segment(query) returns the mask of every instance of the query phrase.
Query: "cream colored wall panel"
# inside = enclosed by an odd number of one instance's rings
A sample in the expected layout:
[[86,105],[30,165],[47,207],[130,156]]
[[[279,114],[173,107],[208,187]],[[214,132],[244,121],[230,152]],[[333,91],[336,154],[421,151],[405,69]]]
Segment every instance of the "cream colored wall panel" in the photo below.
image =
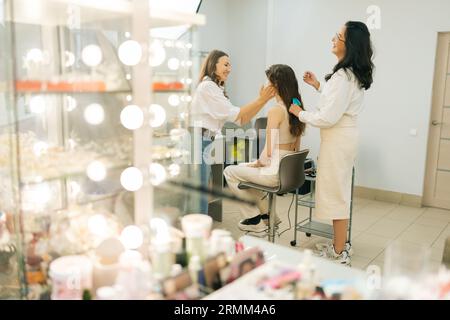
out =
[[446,80],[446,87],[445,91],[444,106],[446,107],[450,107],[450,75],[447,75]]
[[436,186],[435,193],[437,199],[448,200],[450,200],[450,172],[444,171],[438,171],[437,174]]
[[438,164],[438,169],[441,169],[450,170],[450,140],[441,140],[440,145],[439,157]]
[[443,111],[442,125],[441,138],[450,138],[450,108],[444,108]]
[[447,69],[448,67],[447,72],[449,75],[450,73],[450,44],[449,46],[448,53],[449,51],[448,57]]

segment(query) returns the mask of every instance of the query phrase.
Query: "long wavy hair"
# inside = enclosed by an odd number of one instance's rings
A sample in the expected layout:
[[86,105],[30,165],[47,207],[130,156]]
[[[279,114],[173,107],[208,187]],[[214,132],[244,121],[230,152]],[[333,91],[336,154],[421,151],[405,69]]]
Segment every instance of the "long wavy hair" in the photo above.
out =
[[299,136],[303,134],[305,130],[305,123],[301,122],[298,117],[289,112],[289,108],[292,102],[293,98],[297,98],[301,103],[303,107],[303,102],[301,96],[299,92],[298,83],[295,73],[291,67],[287,65],[281,64],[276,64],[269,67],[265,72],[268,79],[277,91],[283,102],[288,112],[289,116],[290,133],[294,136]]
[[346,53],[344,58],[335,65],[332,73],[326,75],[325,80],[328,81],[337,70],[344,69],[345,73],[349,68],[358,80],[360,87],[366,90],[370,88],[373,81],[373,73],[374,65],[372,61],[373,53],[372,45],[370,37],[370,33],[367,27],[364,23],[357,21],[348,21],[346,24],[345,41]]
[[[200,70],[199,82],[197,83],[201,83],[204,77],[207,76],[220,87],[224,87],[225,83],[219,79],[216,73],[216,66],[218,62],[221,57],[225,56],[229,57],[230,56],[226,53],[222,51],[218,50],[212,50],[208,55],[202,65],[201,72]],[[225,91],[224,89],[224,94],[227,98],[228,97]]]

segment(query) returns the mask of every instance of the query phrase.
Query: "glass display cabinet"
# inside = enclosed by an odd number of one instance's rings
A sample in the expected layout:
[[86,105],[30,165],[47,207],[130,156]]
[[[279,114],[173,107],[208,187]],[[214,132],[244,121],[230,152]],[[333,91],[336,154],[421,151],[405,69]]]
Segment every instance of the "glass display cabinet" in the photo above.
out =
[[192,190],[184,188],[183,181],[195,182],[197,172],[187,165],[190,147],[185,135],[194,74],[199,62],[194,55],[196,26],[205,24],[205,17],[200,14],[176,11],[160,4],[164,1],[124,0],[93,1],[77,0],[2,0],[0,4],[0,38],[2,45],[0,52],[0,122],[0,185],[0,298],[17,298],[38,299],[55,298],[50,286],[61,285],[61,265],[52,264],[55,259],[66,256],[79,257],[85,255],[94,259],[105,239],[119,236],[126,249],[135,249],[143,242],[148,241],[150,220],[154,214],[166,215],[170,221],[188,212]]

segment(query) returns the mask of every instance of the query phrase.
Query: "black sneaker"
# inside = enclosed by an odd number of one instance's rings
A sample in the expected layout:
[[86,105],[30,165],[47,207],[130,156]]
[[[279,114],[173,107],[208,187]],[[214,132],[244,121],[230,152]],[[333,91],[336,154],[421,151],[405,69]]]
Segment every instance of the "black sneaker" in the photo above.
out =
[[[260,216],[263,221],[264,219],[264,222],[268,225],[269,218],[269,214],[261,214]],[[281,223],[281,219],[280,219],[277,214],[275,221],[275,226],[277,226]]]
[[261,215],[258,215],[254,217],[241,220],[239,223],[245,225],[253,225],[259,223],[261,219]]
[[262,232],[267,230],[267,226],[262,220],[260,215],[254,217],[242,220],[239,222],[238,226],[240,230],[250,232]]

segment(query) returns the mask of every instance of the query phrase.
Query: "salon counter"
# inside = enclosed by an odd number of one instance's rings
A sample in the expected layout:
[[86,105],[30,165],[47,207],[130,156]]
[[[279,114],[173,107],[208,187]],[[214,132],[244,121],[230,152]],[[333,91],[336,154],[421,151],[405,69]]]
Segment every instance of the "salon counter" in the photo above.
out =
[[[260,247],[264,252],[266,263],[255,269],[233,282],[205,297],[208,300],[255,300],[278,299],[293,299],[293,293],[286,290],[276,290],[279,292],[269,292],[258,289],[257,283],[263,276],[274,272],[279,269],[297,267],[302,261],[304,256],[304,252],[297,249],[290,248],[264,240],[249,236],[244,236],[239,239],[244,244],[245,248],[254,247]],[[371,297],[367,291],[367,281],[368,275],[362,270],[338,265],[330,261],[317,257],[312,257],[312,262],[315,266],[316,273],[321,280],[326,280],[350,283],[363,295],[365,299]]]

